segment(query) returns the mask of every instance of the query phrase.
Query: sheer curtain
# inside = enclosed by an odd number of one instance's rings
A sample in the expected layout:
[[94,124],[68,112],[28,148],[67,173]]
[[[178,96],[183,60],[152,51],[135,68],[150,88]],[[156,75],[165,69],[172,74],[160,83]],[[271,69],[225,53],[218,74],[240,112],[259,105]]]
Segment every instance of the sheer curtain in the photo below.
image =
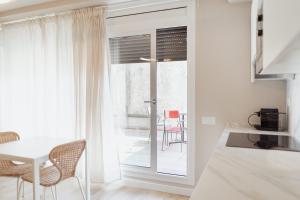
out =
[[72,139],[85,138],[89,141],[92,179],[95,182],[108,182],[120,178],[117,148],[115,143],[109,89],[108,83],[105,26],[105,8],[90,8],[73,11],[71,13],[3,25],[0,30],[0,131],[11,130],[18,132],[22,138],[39,136],[62,137]]
[[108,74],[107,53],[107,41],[105,27],[105,10],[102,8],[90,8],[76,11],[72,14],[73,22],[74,67],[75,73],[75,85],[77,112],[78,122],[77,131],[86,134],[92,148],[92,152],[91,156],[93,161],[92,168],[93,179],[97,182],[108,182],[120,178],[120,172],[117,147],[114,131],[113,116],[110,94]]
[[12,130],[18,132],[22,138],[36,136],[63,136],[67,138],[75,138],[75,120],[73,79],[72,40],[72,18],[66,17],[58,17],[46,18],[7,25],[2,26],[0,33],[0,44],[2,49],[0,57],[0,130]]

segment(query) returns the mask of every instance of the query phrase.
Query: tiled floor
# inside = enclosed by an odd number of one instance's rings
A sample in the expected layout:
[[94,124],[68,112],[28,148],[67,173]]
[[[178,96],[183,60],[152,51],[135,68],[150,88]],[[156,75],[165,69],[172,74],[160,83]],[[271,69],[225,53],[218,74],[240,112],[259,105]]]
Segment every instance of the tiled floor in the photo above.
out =
[[[160,192],[146,190],[134,188],[127,187],[122,185],[118,183],[107,185],[93,185],[91,189],[91,200],[188,200],[188,197],[177,195]],[[74,179],[70,179],[61,183],[57,186],[58,200],[83,200],[79,189]],[[0,177],[0,200],[16,200],[16,178]],[[32,184],[25,184],[25,196],[24,200],[32,200]],[[46,189],[46,200],[53,200],[50,189]]]

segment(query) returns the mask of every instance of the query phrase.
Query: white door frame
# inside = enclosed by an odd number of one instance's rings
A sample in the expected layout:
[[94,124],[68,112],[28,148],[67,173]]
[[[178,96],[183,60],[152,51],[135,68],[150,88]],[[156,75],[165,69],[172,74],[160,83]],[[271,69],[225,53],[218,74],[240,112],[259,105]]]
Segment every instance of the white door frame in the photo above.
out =
[[150,129],[151,140],[150,145],[151,143],[151,151],[150,156],[151,162],[151,167],[153,174],[157,172],[157,69],[156,54],[156,48],[152,48],[156,46],[156,31],[152,29],[151,36],[151,53],[150,74],[150,92],[151,100],[154,99],[156,100],[156,104],[151,103],[151,131]]
[[[194,0],[183,1],[169,4],[171,8],[178,8],[179,14],[183,9],[186,16],[174,16],[172,10],[168,10],[166,4],[162,4],[162,8],[168,11],[163,11],[155,12],[155,17],[156,15],[159,19],[156,24],[146,23],[141,27],[137,20],[151,20],[150,13],[129,16],[128,13],[139,13],[139,7],[135,7],[126,11],[120,8],[120,15],[126,15],[123,17],[110,18],[107,20],[108,32],[108,38],[145,34],[151,33],[151,58],[156,58],[156,49],[152,47],[156,45],[156,33],[155,29],[182,26],[187,26],[187,41],[187,62],[188,70],[187,74],[188,78],[187,98],[187,111],[189,116],[188,129],[188,148],[187,152],[188,156],[187,163],[187,176],[180,176],[157,173],[157,151],[156,147],[157,143],[157,130],[150,130],[154,131],[151,135],[151,168],[147,168],[132,166],[122,166],[122,171],[125,176],[167,182],[189,185],[194,185],[195,179],[195,143],[196,105],[195,66],[195,48],[196,38],[195,33],[196,29],[195,25],[196,3]],[[151,120],[154,121],[150,124],[156,123],[156,106],[151,105]],[[156,62],[151,61],[151,74],[156,73]],[[151,89],[151,98],[157,98],[152,95],[156,93],[156,88],[152,88]],[[159,5],[155,4],[155,9],[160,10]],[[118,12],[114,11],[114,15],[118,17]],[[127,26],[126,23],[131,22],[132,26]],[[151,84],[151,87],[156,86],[156,84]],[[146,11],[141,4],[142,9],[141,10]],[[174,7],[175,4],[178,7]],[[153,79],[151,76],[151,82]]]

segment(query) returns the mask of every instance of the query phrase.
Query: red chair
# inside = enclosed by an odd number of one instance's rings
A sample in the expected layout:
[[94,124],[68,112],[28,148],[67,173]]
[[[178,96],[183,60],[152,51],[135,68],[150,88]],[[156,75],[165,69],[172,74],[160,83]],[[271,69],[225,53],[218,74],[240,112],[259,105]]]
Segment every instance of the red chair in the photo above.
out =
[[[182,138],[184,128],[180,118],[180,114],[178,110],[164,110],[164,124],[163,135],[162,148],[162,152],[164,149],[164,145],[165,143],[168,147],[169,145],[169,133],[171,133],[171,138],[172,136],[172,134],[175,133],[177,139],[177,134],[180,134]],[[173,124],[169,125],[166,123],[173,120],[173,121],[175,120],[177,121],[177,125],[175,127]],[[181,144],[181,150],[182,148],[182,142]],[[179,143],[177,142],[172,142],[175,143]]]

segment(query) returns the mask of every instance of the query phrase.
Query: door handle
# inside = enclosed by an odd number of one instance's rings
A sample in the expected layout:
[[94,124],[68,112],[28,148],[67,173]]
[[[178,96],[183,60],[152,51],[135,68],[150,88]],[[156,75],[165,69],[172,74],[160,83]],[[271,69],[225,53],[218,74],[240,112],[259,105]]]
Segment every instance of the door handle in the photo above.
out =
[[146,101],[143,102],[145,103],[149,103],[156,104],[157,102],[155,98],[154,99]]

